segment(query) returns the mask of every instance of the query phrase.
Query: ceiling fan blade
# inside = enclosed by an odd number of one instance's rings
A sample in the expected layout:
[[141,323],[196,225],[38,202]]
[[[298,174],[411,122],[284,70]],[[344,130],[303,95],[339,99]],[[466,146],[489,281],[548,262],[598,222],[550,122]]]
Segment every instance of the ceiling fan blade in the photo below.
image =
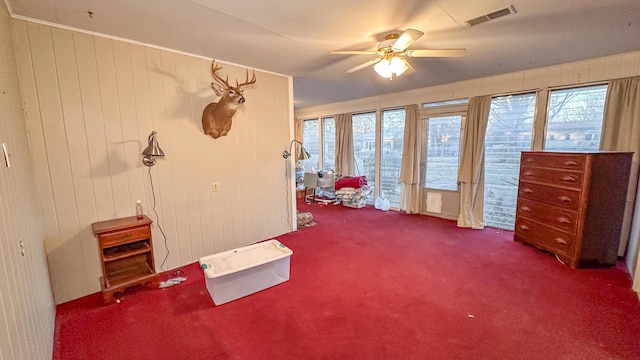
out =
[[405,55],[412,57],[461,57],[466,53],[466,49],[422,49],[418,50],[409,50],[405,51]]
[[377,54],[377,51],[367,51],[347,50],[335,50],[337,51],[332,51],[328,54],[349,55],[373,55]]
[[407,29],[396,41],[392,47],[396,51],[403,51],[406,49],[425,33],[418,30],[412,29]]
[[409,68],[403,73],[407,75],[410,74],[411,74],[415,72],[415,68],[413,68],[413,67],[406,59],[402,58],[402,59],[407,66]]
[[364,63],[347,70],[346,71],[347,73],[351,73],[362,69],[366,67],[370,66],[377,63],[383,59],[381,58],[377,58],[368,61]]

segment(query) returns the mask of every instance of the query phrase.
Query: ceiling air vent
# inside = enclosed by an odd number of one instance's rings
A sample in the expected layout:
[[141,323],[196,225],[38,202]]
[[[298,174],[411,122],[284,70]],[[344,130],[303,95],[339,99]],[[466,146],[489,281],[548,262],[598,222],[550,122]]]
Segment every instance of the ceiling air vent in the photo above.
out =
[[508,6],[508,7],[483,15],[477,17],[464,22],[470,27],[475,26],[488,21],[493,20],[508,15],[518,13],[513,5]]

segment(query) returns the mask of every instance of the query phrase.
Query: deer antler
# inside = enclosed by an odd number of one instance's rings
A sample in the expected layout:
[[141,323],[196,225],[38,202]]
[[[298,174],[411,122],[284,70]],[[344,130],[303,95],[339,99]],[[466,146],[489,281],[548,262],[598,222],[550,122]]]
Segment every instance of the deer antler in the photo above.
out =
[[222,69],[222,67],[215,64],[215,61],[213,61],[211,66],[212,70],[212,74],[217,81],[219,85],[222,85],[227,89],[231,88],[231,86],[228,82],[228,74],[226,78],[227,79],[221,79],[223,78],[216,74],[217,71]]
[[238,89],[243,86],[248,85],[254,84],[256,82],[255,69],[252,69],[252,78],[253,79],[249,80],[248,73],[248,68],[246,71],[246,80],[244,83],[238,84],[237,79],[236,80],[236,88],[238,88]]

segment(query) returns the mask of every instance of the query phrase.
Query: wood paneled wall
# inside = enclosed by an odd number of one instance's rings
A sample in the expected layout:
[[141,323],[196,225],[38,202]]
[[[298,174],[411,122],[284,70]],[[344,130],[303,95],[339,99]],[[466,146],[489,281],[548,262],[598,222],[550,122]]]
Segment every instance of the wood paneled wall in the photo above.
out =
[[[146,213],[155,221],[150,175],[155,189],[156,210],[166,237],[166,245],[157,223],[152,226],[157,270],[167,270],[196,261],[202,256],[260,241],[291,231],[291,186],[287,179],[285,161],[280,155],[289,142],[292,123],[292,78],[256,70],[257,83],[245,89],[246,103],[236,113],[229,135],[215,140],[203,134],[200,118],[204,107],[217,99],[211,88],[210,60],[164,50],[20,20],[13,20],[14,40],[39,197],[44,216],[47,250],[56,302],[60,303],[99,291],[101,274],[97,246],[90,227],[96,221],[133,215],[135,200],[142,200]],[[157,131],[159,143],[166,155],[151,168],[143,166],[140,155],[152,130]],[[232,80],[245,78],[245,68],[223,63],[222,72]],[[219,192],[212,192],[212,182],[219,183]],[[166,264],[160,269],[167,250],[169,254]]]
[[[55,309],[44,247],[44,234],[42,216],[38,201],[28,138],[22,110],[22,102],[12,41],[11,22],[4,2],[0,2],[0,143],[6,144],[10,157],[10,167],[6,166],[0,149],[0,360],[16,360],[51,359],[53,346]],[[25,253],[21,253],[21,243]]]

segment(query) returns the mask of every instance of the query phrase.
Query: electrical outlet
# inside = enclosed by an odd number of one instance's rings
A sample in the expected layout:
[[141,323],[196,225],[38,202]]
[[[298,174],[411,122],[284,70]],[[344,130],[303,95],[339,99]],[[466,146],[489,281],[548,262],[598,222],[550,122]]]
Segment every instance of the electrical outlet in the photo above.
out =
[[219,190],[219,183],[217,182],[213,182],[212,185],[212,192],[218,192]]

